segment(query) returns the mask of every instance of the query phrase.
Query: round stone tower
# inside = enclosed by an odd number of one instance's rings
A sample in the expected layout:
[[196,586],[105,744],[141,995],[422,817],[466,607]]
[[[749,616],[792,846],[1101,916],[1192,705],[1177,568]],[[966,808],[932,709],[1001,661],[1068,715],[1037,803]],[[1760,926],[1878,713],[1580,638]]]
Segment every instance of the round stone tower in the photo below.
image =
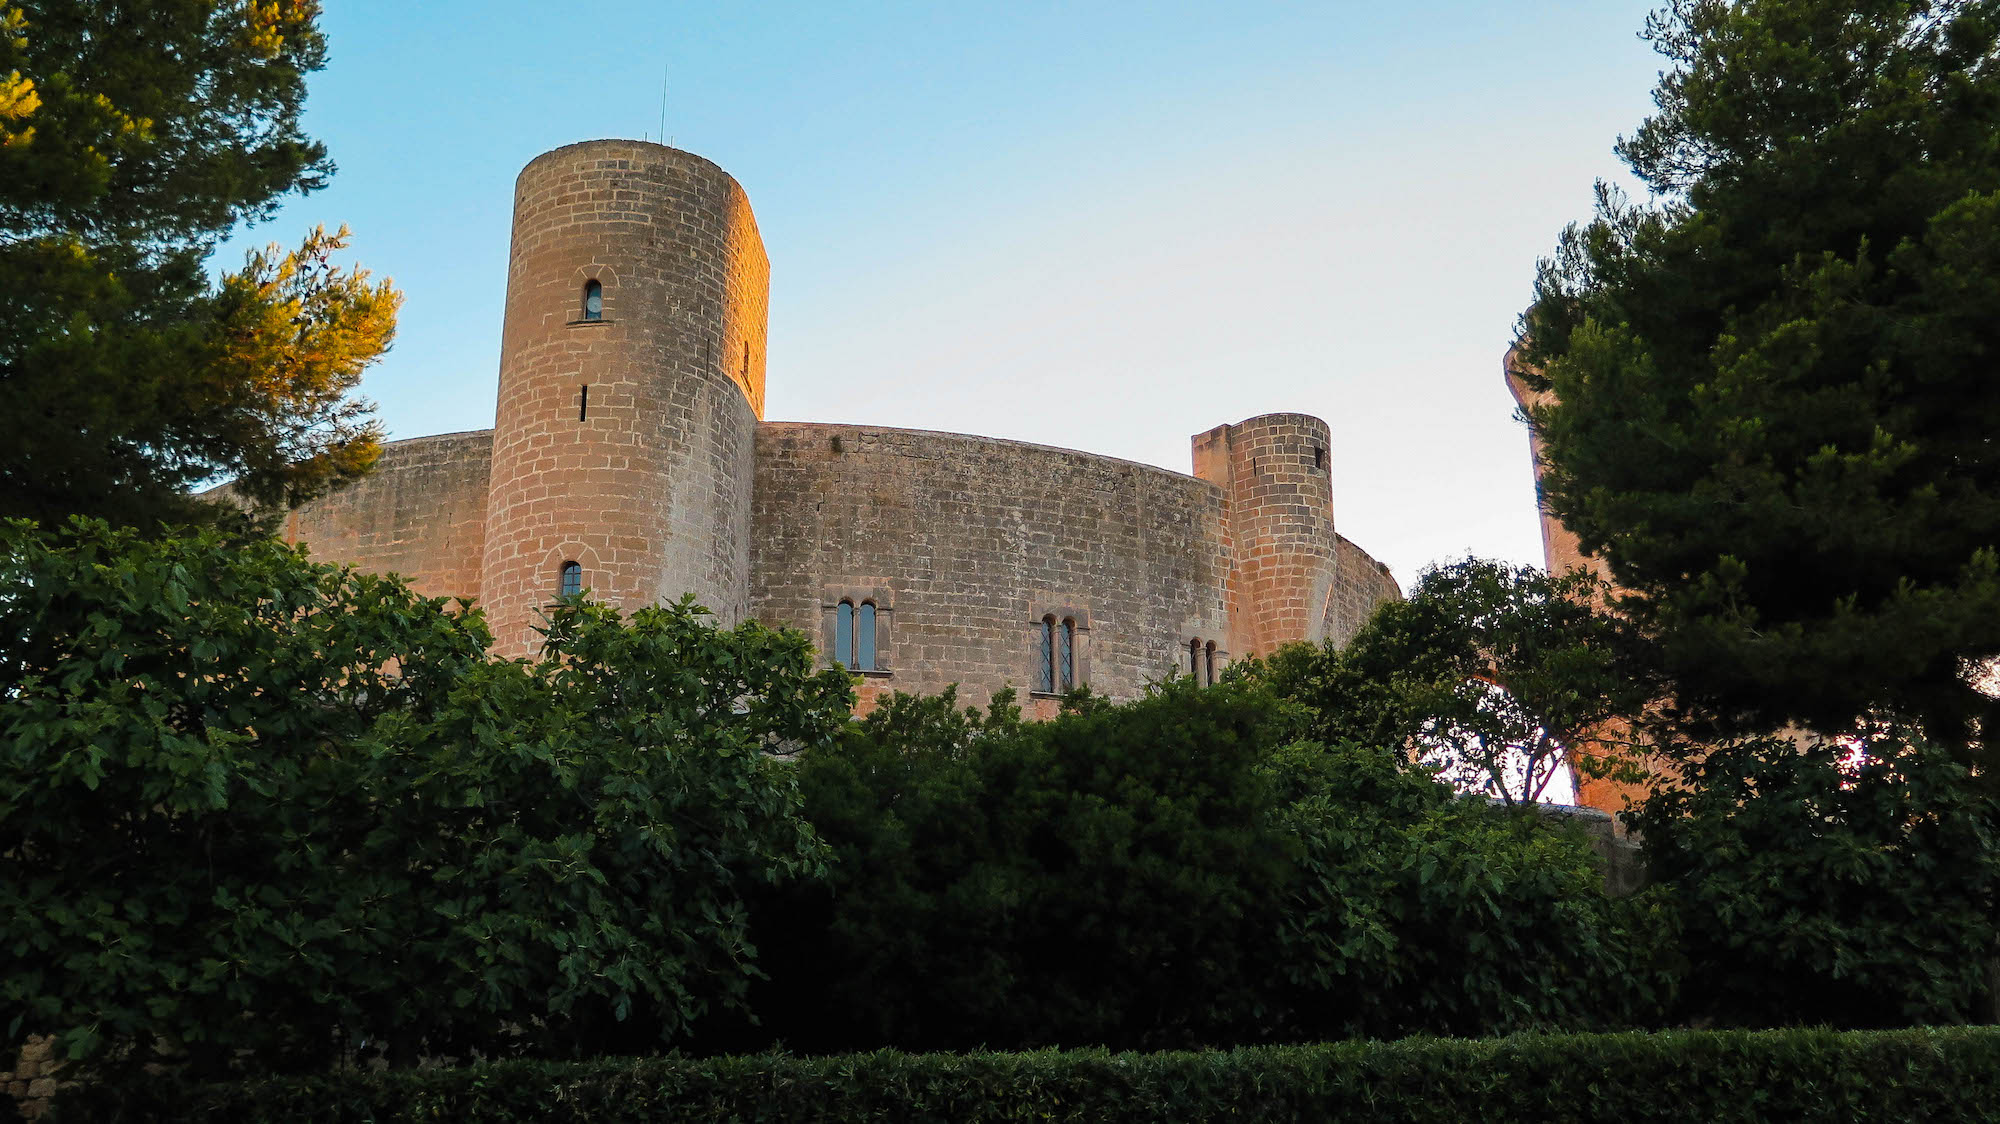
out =
[[570,586],[629,610],[691,593],[728,625],[746,615],[754,434],[763,407],[769,266],[747,197],[733,179],[708,160],[658,144],[607,140],[568,145],[531,160],[517,180],[482,573],[482,599],[500,656],[529,655],[537,648],[540,612]]
[[1230,643],[1234,655],[1265,654],[1291,640],[1317,642],[1325,638],[1337,571],[1330,463],[1330,430],[1324,421],[1310,415],[1283,413],[1255,417],[1200,434],[1194,440],[1195,474],[1224,488],[1231,546]]

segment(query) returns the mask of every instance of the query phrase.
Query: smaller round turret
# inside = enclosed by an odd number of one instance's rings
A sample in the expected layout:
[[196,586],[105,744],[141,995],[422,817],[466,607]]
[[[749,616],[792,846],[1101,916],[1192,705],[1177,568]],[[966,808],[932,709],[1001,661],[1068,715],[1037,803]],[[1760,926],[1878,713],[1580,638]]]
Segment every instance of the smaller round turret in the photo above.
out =
[[1337,541],[1332,504],[1329,427],[1321,419],[1301,414],[1280,413],[1254,417],[1234,425],[1222,426],[1194,438],[1195,474],[1222,487],[1227,497],[1231,548],[1230,643],[1234,655],[1265,654],[1286,642],[1324,640],[1335,586]]

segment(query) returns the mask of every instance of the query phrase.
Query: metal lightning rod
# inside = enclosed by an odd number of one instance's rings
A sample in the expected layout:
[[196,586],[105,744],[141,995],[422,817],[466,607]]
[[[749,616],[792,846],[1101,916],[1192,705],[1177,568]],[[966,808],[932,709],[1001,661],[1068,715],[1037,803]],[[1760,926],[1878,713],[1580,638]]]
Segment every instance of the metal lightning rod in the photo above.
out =
[[660,134],[664,139],[666,135],[664,131],[666,115],[668,92],[668,80],[670,73],[670,63],[667,67],[663,67],[662,91],[660,107]]

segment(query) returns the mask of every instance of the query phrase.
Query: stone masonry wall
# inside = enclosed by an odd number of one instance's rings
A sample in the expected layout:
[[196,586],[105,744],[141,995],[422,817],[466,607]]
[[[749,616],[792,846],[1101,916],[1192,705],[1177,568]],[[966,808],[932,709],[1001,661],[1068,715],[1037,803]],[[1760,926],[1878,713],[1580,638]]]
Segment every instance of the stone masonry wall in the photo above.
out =
[[1222,492],[1208,483],[1150,466],[1049,447],[934,432],[805,423],[765,423],[758,431],[752,567],[752,612],[763,621],[807,630],[829,649],[832,608],[842,596],[874,598],[880,610],[879,645],[886,674],[864,680],[864,701],[888,690],[929,693],[959,682],[963,701],[979,705],[1002,683],[1015,685],[1031,713],[1053,713],[1053,702],[1029,700],[1038,658],[1036,623],[1047,613],[1074,616],[1079,626],[1079,678],[1103,694],[1129,698],[1150,681],[1183,669],[1189,640],[1218,640],[1225,635],[1228,571]]
[[[628,609],[693,593],[727,624],[741,619],[747,608],[749,512],[754,428],[763,401],[768,264],[746,195],[726,173],[705,159],[660,145],[626,141],[593,141],[556,150],[531,161],[517,182],[482,586],[499,653],[527,654],[539,611],[556,596],[562,565],[575,560],[592,595]],[[587,319],[582,308],[586,285],[602,285],[602,318]]]
[[387,443],[374,473],[289,515],[284,529],[287,542],[304,542],[316,560],[351,564],[369,572],[401,574],[421,593],[431,596],[477,597],[480,593],[492,431],[473,431]]
[[1325,636],[1339,646],[1346,646],[1380,603],[1402,599],[1402,591],[1387,568],[1345,537],[1336,535],[1337,543],[1335,594],[1328,602]]

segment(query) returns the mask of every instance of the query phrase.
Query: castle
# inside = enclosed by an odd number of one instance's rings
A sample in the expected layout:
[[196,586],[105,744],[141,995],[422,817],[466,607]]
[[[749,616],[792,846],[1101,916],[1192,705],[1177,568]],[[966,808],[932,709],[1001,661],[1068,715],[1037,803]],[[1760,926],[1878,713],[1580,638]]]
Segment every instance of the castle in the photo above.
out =
[[728,625],[746,619],[807,631],[824,655],[861,675],[862,706],[885,690],[930,693],[954,683],[972,704],[1011,684],[1040,715],[1071,685],[1122,698],[1171,673],[1212,680],[1233,656],[1265,652],[1287,641],[1346,640],[1379,602],[1401,596],[1387,569],[1334,531],[1328,425],[1302,414],[1266,414],[1193,437],[1193,476],[1073,450],[949,433],[763,420],[769,265],[745,191],[712,162],[659,144],[608,140],[568,145],[532,160],[517,179],[495,428],[392,442],[371,477],[293,513],[286,534],[320,558],[402,575],[425,594],[478,599],[503,657],[532,654],[541,610],[562,594],[582,591],[628,609],[692,594]]

